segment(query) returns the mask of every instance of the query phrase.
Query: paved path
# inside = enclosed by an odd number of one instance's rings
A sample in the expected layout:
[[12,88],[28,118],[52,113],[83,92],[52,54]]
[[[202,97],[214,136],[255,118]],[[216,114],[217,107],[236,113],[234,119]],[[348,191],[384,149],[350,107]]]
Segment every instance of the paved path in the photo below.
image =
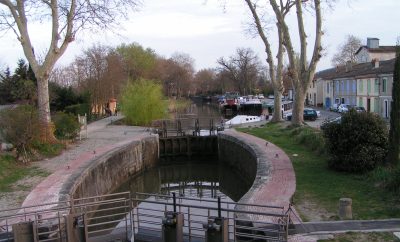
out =
[[119,147],[140,138],[148,133],[145,128],[141,127],[124,126],[116,125],[108,126],[113,122],[122,117],[112,116],[92,123],[88,125],[88,138],[78,142],[58,156],[44,161],[37,162],[36,165],[52,173],[33,189],[22,204],[23,207],[40,205],[46,203],[58,202],[60,199],[60,192],[64,184],[68,179],[75,172],[86,162],[90,162],[97,157],[102,155],[117,147]]

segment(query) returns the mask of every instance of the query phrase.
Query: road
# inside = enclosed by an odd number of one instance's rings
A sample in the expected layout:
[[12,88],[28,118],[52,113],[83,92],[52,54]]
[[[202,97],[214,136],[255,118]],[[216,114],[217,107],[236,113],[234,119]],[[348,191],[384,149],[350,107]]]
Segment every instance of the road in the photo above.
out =
[[310,127],[319,128],[322,123],[326,120],[334,119],[335,118],[340,116],[340,113],[330,111],[324,110],[326,109],[311,107],[313,108],[320,111],[321,115],[316,121],[305,121]]

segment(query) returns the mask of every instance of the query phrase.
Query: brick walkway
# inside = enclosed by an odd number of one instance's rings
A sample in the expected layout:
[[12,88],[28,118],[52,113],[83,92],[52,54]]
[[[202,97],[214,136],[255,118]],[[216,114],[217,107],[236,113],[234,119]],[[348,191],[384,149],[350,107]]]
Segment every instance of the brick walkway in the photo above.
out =
[[[88,125],[88,138],[75,144],[72,148],[66,150],[61,155],[45,161],[41,161],[38,165],[43,168],[54,172],[46,178],[31,191],[22,204],[23,207],[41,205],[47,203],[54,203],[59,201],[62,195],[61,190],[64,184],[73,173],[80,172],[80,168],[86,164],[116,148],[140,139],[149,133],[142,127],[114,126],[107,126],[113,121],[119,118],[114,116],[103,119],[92,123]],[[45,208],[42,205],[41,209]]]

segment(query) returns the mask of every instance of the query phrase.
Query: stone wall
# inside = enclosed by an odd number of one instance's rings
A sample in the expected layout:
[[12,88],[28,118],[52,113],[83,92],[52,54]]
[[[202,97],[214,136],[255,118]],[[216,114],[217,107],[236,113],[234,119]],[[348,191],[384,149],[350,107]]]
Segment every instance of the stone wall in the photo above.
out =
[[131,176],[148,168],[155,166],[158,162],[158,154],[159,146],[157,134],[152,136],[142,137],[123,146],[116,148],[93,160],[82,167],[65,183],[61,193],[64,195],[60,200],[68,197],[75,198],[88,197],[107,194],[113,191],[117,188]]
[[240,199],[239,203],[252,203],[253,197],[256,196],[259,189],[268,179],[271,169],[271,164],[268,160],[266,154],[259,145],[250,141],[242,134],[235,131],[230,130],[218,134],[218,140],[219,160],[224,163],[237,169],[242,175],[252,183],[252,185],[248,192]]

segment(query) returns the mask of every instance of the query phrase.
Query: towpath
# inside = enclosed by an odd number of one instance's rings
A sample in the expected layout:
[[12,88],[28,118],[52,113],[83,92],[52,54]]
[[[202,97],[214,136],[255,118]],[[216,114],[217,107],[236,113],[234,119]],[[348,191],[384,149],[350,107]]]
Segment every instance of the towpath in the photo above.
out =
[[[18,191],[0,194],[0,210],[13,208],[17,208],[21,206],[35,205],[45,202],[52,202],[58,199],[54,195],[64,179],[76,169],[84,162],[121,144],[127,141],[148,133],[147,129],[142,127],[115,125],[109,125],[123,117],[121,116],[111,116],[106,118],[99,120],[89,124],[87,129],[88,137],[71,145],[58,156],[33,163],[32,165],[38,167],[52,175],[45,177],[36,176],[32,177],[27,177],[22,180],[17,182],[16,187],[30,187],[34,190],[26,189],[22,189]],[[82,136],[85,136],[85,131],[82,131]]]

